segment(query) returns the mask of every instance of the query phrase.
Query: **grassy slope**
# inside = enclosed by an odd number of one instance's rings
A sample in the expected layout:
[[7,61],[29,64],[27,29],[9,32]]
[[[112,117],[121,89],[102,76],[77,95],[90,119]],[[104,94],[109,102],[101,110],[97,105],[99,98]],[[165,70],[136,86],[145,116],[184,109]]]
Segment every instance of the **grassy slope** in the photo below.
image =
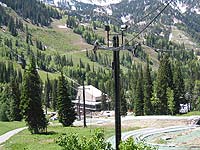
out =
[[25,125],[25,123],[23,122],[18,122],[14,121],[16,122],[0,122],[0,135],[1,135],[7,132],[17,128],[24,127]]
[[[2,150],[20,150],[24,149],[33,150],[61,150],[61,146],[60,148],[55,142],[58,137],[63,134],[74,133],[76,133],[80,136],[84,136],[88,137],[94,134],[95,127],[81,128],[83,127],[69,127],[55,126],[52,126],[48,127],[49,134],[47,135],[33,135],[27,130],[23,131],[20,133],[12,137],[11,139],[4,143]],[[104,130],[105,134],[106,139],[107,138],[113,135],[114,135],[114,127],[99,127]],[[137,129],[139,128],[131,128],[127,129],[123,129],[123,131],[128,131]]]
[[192,38],[186,33],[185,32],[178,29],[176,28],[178,27],[173,26],[172,29],[172,38],[171,40],[176,43],[180,44],[184,43],[186,48],[191,49],[195,49],[193,50],[198,49],[200,50],[200,48],[198,44],[192,40]]
[[[80,136],[84,136],[88,137],[94,133],[94,128],[90,128],[74,127],[68,127],[70,128],[59,126],[52,126],[48,128],[49,134],[50,135],[33,135],[27,130],[24,131],[16,135],[6,142],[3,149],[10,150],[23,150],[21,149],[38,150],[60,150],[61,148],[55,142],[55,141],[60,135],[65,134],[72,133],[76,133]],[[108,128],[104,130],[107,137],[112,135],[113,133],[114,135],[114,129],[110,129]]]
[[[25,22],[23,23],[28,24],[29,32],[31,33],[33,42],[35,43],[36,39],[40,40],[41,41],[47,46],[47,50],[43,53],[49,54],[53,54],[58,52],[60,55],[64,54],[68,56],[69,59],[71,55],[75,65],[79,64],[79,62],[80,58],[85,64],[88,63],[92,66],[96,67],[94,68],[103,67],[97,63],[90,61],[86,56],[84,51],[85,49],[92,50],[93,46],[88,44],[82,39],[80,35],[73,33],[72,29],[66,28],[68,29],[59,28],[59,26],[63,26],[65,25],[66,17],[62,17],[64,18],[60,20],[53,20],[53,22],[49,28],[45,27],[40,27],[33,25],[30,23]],[[14,39],[14,42],[17,38],[21,40],[18,41],[26,42],[25,41],[25,35],[24,33],[20,33],[20,35],[16,38],[11,36],[8,32],[2,34],[7,36],[8,37]],[[95,32],[102,36],[106,36],[104,29],[98,28]],[[46,79],[46,77],[45,72],[40,71],[40,73],[42,80]],[[103,54],[107,53],[111,53],[108,55],[112,58],[112,52],[99,51],[98,52]],[[141,62],[139,59],[135,58],[132,59],[136,62]],[[14,16],[19,17],[15,12],[11,11],[11,12]],[[36,50],[35,46],[32,46],[33,51],[37,51]],[[152,55],[154,62],[157,62],[155,57]],[[127,38],[130,39],[131,35],[127,35]],[[126,71],[126,68],[122,67],[123,71],[125,69]],[[24,51],[22,48],[20,51]],[[58,76],[56,75],[55,75],[56,78]],[[54,76],[53,74],[51,75]]]

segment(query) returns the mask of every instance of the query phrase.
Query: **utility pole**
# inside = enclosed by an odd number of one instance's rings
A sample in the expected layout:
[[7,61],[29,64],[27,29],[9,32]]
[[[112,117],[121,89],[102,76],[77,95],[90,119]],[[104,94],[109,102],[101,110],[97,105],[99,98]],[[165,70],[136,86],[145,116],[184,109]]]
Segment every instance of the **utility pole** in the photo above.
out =
[[84,122],[84,128],[87,127],[86,122],[86,115],[85,102],[85,86],[84,85],[85,75],[83,75],[83,108]]
[[79,116],[79,120],[81,120],[81,116],[80,107],[80,96],[78,96],[78,104],[77,111]]
[[107,45],[109,48],[109,38],[110,26],[109,25],[105,25],[105,30],[107,33]]
[[[113,64],[114,72],[115,90],[114,88],[115,92],[115,127],[116,143],[116,150],[119,150],[119,146],[121,139],[121,123],[120,106],[120,76],[119,78],[120,70],[119,54],[119,50],[115,50],[117,51],[113,51],[113,62],[114,60]],[[119,47],[119,38],[118,36],[114,36],[113,39],[113,47]]]

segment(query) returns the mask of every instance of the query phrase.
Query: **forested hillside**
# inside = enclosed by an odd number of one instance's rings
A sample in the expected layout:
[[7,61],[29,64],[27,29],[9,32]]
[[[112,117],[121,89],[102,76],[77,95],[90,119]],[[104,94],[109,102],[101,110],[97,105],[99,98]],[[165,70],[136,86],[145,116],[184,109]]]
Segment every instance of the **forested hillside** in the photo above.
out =
[[[112,53],[100,50],[95,53],[90,49],[91,45],[97,40],[103,45],[107,42],[103,22],[108,18],[104,17],[91,20],[79,14],[66,11],[61,12],[57,8],[53,8],[37,1],[29,0],[16,0],[14,4],[12,0],[0,0],[0,1],[7,5],[7,7],[0,5],[0,59],[0,120],[9,121],[18,120],[22,119],[18,109],[21,104],[21,99],[25,100],[27,96],[32,100],[34,93],[33,89],[28,89],[32,95],[27,93],[26,88],[32,76],[37,80],[38,91],[37,100],[41,100],[41,103],[44,108],[57,111],[63,97],[68,97],[70,101],[75,99],[77,86],[81,85],[84,79],[85,84],[92,85],[103,91],[111,100],[110,105],[102,105],[102,110],[114,109],[113,75],[112,64]],[[126,115],[128,110],[132,111],[137,115],[151,115],[155,114],[162,115],[169,114],[174,115],[179,113],[180,104],[191,104],[190,110],[200,110],[200,104],[199,94],[200,84],[200,63],[196,49],[186,47],[184,43],[171,42],[168,37],[160,35],[161,31],[159,29],[154,32],[147,32],[131,42],[127,42],[137,33],[137,30],[125,32],[125,40],[127,45],[135,47],[128,51],[120,51],[120,62],[121,70],[120,74],[121,84],[121,114]],[[111,21],[111,29],[113,33],[120,33],[118,25]],[[58,92],[62,86],[67,89],[67,95]],[[57,76],[62,73],[68,79],[68,83],[62,75],[58,81]],[[160,23],[152,25],[151,29],[157,26],[163,27]],[[46,126],[44,118],[40,129],[42,129]],[[134,13],[133,17],[137,16],[132,8],[129,13]],[[179,24],[179,28],[184,28],[186,24]],[[117,8],[123,6],[123,3],[115,6]],[[105,104],[106,99],[102,99],[102,104]],[[88,49],[82,48],[83,45],[89,47]],[[39,132],[40,130],[32,130],[32,132]],[[16,112],[19,116],[12,116]],[[120,13],[116,11],[114,16]],[[170,22],[165,18],[164,22]],[[32,102],[30,100],[27,105]]]
[[11,0],[1,0],[0,2],[4,3],[5,4],[9,7],[10,7],[17,13],[21,16],[28,21],[28,19],[30,19],[32,23],[37,25],[48,26],[52,22],[52,18],[59,19],[61,18],[61,16],[57,10],[51,7],[46,6],[40,2],[36,0],[16,0],[13,4],[13,1]]

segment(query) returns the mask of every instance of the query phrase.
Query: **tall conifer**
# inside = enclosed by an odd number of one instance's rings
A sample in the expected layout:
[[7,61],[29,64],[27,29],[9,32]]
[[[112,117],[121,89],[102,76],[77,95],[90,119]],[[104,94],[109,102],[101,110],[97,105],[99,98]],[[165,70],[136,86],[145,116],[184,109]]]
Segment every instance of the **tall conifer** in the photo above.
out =
[[20,98],[20,94],[19,85],[17,81],[12,78],[11,80],[10,87],[10,94],[11,98],[10,103],[10,120],[15,121],[21,121],[22,119],[22,117],[20,107],[20,103],[21,99]]
[[67,88],[67,82],[64,77],[62,72],[60,78],[59,76],[58,87],[58,99],[57,97],[58,101],[57,106],[58,112],[58,116],[59,122],[63,124],[63,126],[71,126],[76,118],[76,114],[71,99],[69,99],[69,96]]
[[177,62],[174,70],[174,92],[175,108],[175,113],[179,113],[180,108],[180,104],[184,104],[186,103],[185,99],[185,95],[184,82],[182,72],[180,66],[179,62],[178,64]]
[[170,61],[168,57],[169,56],[163,56],[163,57],[160,62],[160,65],[158,71],[157,78],[156,83],[157,81],[156,91],[157,97],[159,100],[161,105],[159,106],[162,108],[160,112],[159,113],[160,115],[164,115],[168,113],[167,96],[167,89],[168,87],[172,89],[173,89],[173,77],[171,67]]
[[153,114],[152,113],[153,109],[152,111],[151,97],[152,99],[153,88],[152,88],[153,86],[151,76],[149,64],[149,60],[147,58],[147,64],[146,69],[144,73],[144,114],[147,115]]
[[21,106],[21,107],[23,114],[25,120],[31,133],[36,134],[43,132],[46,129],[47,125],[47,120],[46,120],[44,112],[42,108],[41,96],[42,90],[41,81],[38,73],[36,69],[36,66],[34,57],[31,58],[29,69],[25,70],[24,75],[22,86]]

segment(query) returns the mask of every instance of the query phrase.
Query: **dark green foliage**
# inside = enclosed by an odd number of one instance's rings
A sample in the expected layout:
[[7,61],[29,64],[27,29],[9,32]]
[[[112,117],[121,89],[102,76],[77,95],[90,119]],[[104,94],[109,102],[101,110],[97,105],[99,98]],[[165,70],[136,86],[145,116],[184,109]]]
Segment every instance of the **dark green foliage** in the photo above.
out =
[[46,112],[47,115],[47,109],[50,108],[50,100],[51,86],[50,81],[47,73],[47,80],[45,81],[44,90],[44,101]]
[[20,121],[22,120],[22,116],[20,108],[20,103],[21,99],[20,98],[20,94],[19,83],[14,79],[12,79],[10,85],[10,98],[11,96],[10,103],[10,120],[13,121]]
[[11,16],[10,18],[8,26],[8,28],[11,33],[13,36],[17,36],[17,31],[14,20]]
[[43,132],[44,132],[47,126],[47,121],[45,117],[44,112],[42,108],[41,95],[42,89],[41,82],[40,78],[36,69],[36,66],[34,58],[32,57],[30,61],[30,65],[27,71],[26,69],[24,73],[22,88],[21,103],[21,108],[24,118],[27,123],[28,126],[31,133],[36,134]]
[[182,71],[180,67],[180,63],[176,63],[175,65],[173,78],[174,82],[174,91],[173,89],[174,93],[175,106],[175,110],[176,108],[175,113],[179,113],[180,108],[180,104],[186,104],[185,95],[185,89],[183,77]]
[[38,48],[40,50],[45,50],[41,41],[36,40],[36,48]]
[[9,85],[4,84],[6,85],[1,86],[0,93],[0,120],[3,121],[9,121],[10,119],[10,111],[9,107],[10,109],[9,105],[10,101],[10,96]]
[[59,12],[56,9],[49,7],[36,0],[15,0],[15,2],[14,4],[12,0],[2,0],[0,1],[6,4],[13,9],[21,16],[25,19],[30,19],[32,23],[38,25],[47,26],[51,23],[52,19],[50,18],[54,18],[58,19],[62,17],[60,16]]
[[193,50],[187,51],[184,44],[177,44],[163,37],[156,36],[152,34],[148,34],[150,35],[146,36],[146,45],[148,45],[150,47],[154,48],[157,53],[158,51],[158,58],[160,61],[160,58],[163,52],[163,50],[167,51],[168,55],[169,55],[173,58],[177,59],[179,61],[187,61],[195,58]]
[[0,103],[0,121],[9,121],[8,110],[9,109],[9,105],[6,103]]
[[69,95],[68,92],[69,92],[67,88],[67,82],[64,77],[62,73],[61,72],[61,76],[59,78],[58,84],[58,88],[57,92],[58,92],[57,98],[57,102],[58,116],[59,122],[63,124],[63,126],[71,126],[76,118],[76,114],[71,99],[69,99]]
[[143,99],[144,100],[143,85],[143,78],[142,67],[140,67],[139,77],[137,81],[135,92],[135,96],[134,107],[135,114],[136,116],[140,116],[144,115],[144,103]]
[[21,75],[21,70],[15,70],[12,62],[7,63],[3,62],[0,62],[0,83],[8,83],[10,82],[12,77],[14,77],[18,80],[21,81],[21,77],[20,73]]
[[143,51],[142,46],[140,42],[136,47],[133,52],[133,56],[135,57],[142,58],[140,59],[145,60],[147,55],[146,54],[144,50]]
[[82,36],[88,44],[94,44],[94,43],[97,39],[99,42],[100,43],[104,44],[105,42],[104,37],[100,36],[99,35],[95,33],[94,29],[90,27],[85,27],[82,25],[78,25],[78,21],[77,18],[76,18],[72,16],[68,16],[67,25],[69,28],[73,28],[74,33],[76,33]]
[[4,7],[3,8],[0,4],[0,15],[1,13],[0,20],[0,26],[4,25],[8,27],[8,29],[11,33],[13,36],[17,36],[18,34],[17,28],[18,29],[22,31],[23,29],[23,25],[22,21],[17,19],[16,17],[16,19],[8,14]]
[[121,93],[121,116],[126,116],[127,114],[128,109],[127,106],[127,102],[125,94],[125,92],[122,88]]
[[159,106],[162,108],[160,112],[159,113],[160,115],[164,115],[168,113],[167,98],[167,88],[169,88],[173,89],[173,79],[171,67],[170,61],[168,57],[166,56],[165,56],[161,59],[160,64],[158,71],[157,78],[156,82],[157,82],[156,90],[156,94],[158,99],[159,100],[161,105]]
[[150,70],[149,64],[149,60],[147,60],[147,66],[145,67],[144,78],[144,113],[145,115],[149,115],[153,114],[153,108],[152,110],[151,100],[153,91],[153,87],[151,75]]
[[195,84],[193,92],[193,103],[192,101],[194,108],[194,110],[200,111],[200,81],[196,81]]

